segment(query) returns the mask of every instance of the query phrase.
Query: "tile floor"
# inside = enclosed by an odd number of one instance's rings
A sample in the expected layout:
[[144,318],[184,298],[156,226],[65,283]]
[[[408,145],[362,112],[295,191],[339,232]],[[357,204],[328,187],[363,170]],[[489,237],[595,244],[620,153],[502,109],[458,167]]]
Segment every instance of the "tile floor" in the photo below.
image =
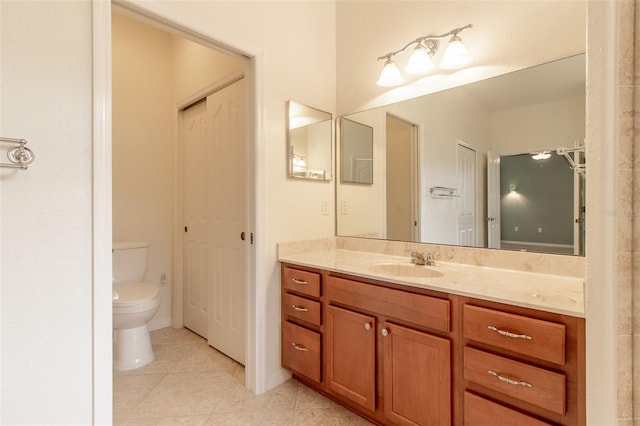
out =
[[255,395],[244,387],[244,367],[207,345],[206,340],[186,329],[165,328],[151,332],[152,342],[156,359],[150,364],[142,368],[128,372],[114,372],[113,408],[114,425],[317,425],[370,425],[370,423],[296,381],[290,380],[262,395]]

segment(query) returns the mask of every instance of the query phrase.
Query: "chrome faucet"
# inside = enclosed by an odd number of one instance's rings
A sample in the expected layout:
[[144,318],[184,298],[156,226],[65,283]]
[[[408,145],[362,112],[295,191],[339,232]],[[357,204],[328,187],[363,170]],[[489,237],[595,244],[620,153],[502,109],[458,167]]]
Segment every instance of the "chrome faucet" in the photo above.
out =
[[427,253],[426,258],[424,253],[420,253],[415,250],[411,254],[411,262],[417,264],[415,265],[420,265],[435,266],[435,262],[434,253],[431,252]]

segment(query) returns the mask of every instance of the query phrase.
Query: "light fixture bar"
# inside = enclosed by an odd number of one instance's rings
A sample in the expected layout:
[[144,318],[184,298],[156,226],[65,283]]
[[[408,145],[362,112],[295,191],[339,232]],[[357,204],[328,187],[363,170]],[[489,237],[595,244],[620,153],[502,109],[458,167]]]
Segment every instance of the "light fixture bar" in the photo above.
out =
[[394,56],[407,50],[411,46],[419,43],[426,40],[437,40],[445,38],[449,36],[456,36],[461,32],[474,26],[471,23],[462,27],[456,28],[446,33],[439,35],[430,35],[419,37],[412,41],[408,43],[402,48],[392,52],[386,54],[377,58],[378,61],[390,59]]
[[[377,84],[384,87],[397,86],[403,82],[398,70],[392,58],[415,45],[414,52],[405,70],[408,74],[422,74],[427,72],[434,67],[431,62],[431,58],[437,52],[440,45],[439,40],[446,38],[451,36],[450,45],[455,44],[457,48],[453,61],[447,57],[447,64],[441,64],[442,68],[449,69],[465,65],[472,59],[461,44],[461,40],[458,34],[465,30],[473,27],[472,23],[461,27],[455,28],[445,33],[437,35],[428,35],[419,37],[411,41],[399,49],[378,57],[378,61],[384,61],[385,65],[384,69]],[[393,66],[393,81],[385,77],[391,72],[389,72]],[[452,56],[450,51],[448,56]],[[452,50],[448,48],[447,51]]]

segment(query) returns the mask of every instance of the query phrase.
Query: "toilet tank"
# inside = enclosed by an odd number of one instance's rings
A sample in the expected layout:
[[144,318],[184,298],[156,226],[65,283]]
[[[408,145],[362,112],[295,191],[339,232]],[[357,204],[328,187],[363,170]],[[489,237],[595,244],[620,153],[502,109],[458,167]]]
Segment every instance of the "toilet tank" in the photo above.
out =
[[132,283],[138,283],[143,281],[146,272],[148,253],[148,243],[139,241],[113,241],[112,261],[113,285]]

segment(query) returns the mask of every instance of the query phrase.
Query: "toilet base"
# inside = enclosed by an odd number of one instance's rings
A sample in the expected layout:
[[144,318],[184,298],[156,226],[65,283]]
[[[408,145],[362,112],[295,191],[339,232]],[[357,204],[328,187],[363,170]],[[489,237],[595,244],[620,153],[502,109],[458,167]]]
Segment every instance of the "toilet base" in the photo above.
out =
[[128,329],[113,330],[113,369],[119,371],[126,371],[136,369],[144,366],[152,362],[154,358],[148,326],[146,325]]

